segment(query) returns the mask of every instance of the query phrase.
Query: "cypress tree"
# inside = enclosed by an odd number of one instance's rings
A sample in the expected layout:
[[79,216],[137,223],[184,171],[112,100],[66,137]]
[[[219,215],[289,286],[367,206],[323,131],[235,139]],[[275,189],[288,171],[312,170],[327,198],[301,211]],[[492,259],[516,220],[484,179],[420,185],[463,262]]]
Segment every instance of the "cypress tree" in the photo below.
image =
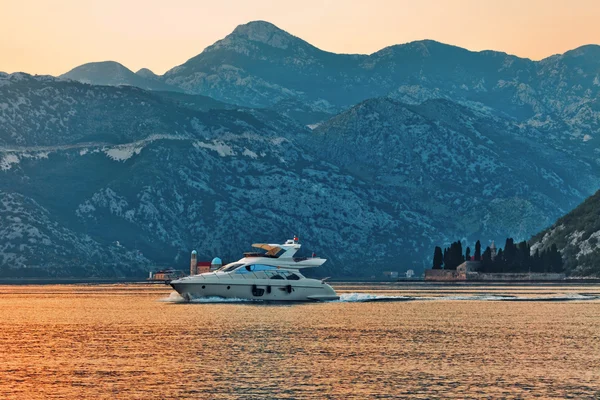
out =
[[512,269],[510,269],[514,272],[527,272],[529,267],[528,262],[529,258],[527,242],[523,241],[517,244],[515,250],[515,256]]
[[469,261],[471,257],[470,254],[471,252],[470,247],[467,247],[465,255],[465,261]]
[[464,256],[462,252],[462,245],[460,241],[452,242],[450,249],[448,251],[448,262],[445,266],[445,269],[456,269],[456,267],[464,261]]
[[432,269],[442,269],[443,259],[442,249],[438,246],[436,246],[434,251],[433,264]]
[[532,258],[531,263],[531,271],[534,272],[540,272],[544,269],[542,268],[541,267],[541,258],[539,248],[537,248]]
[[550,249],[550,254],[549,258],[550,262],[550,268],[551,272],[556,273],[561,273],[563,270],[563,262],[561,253],[558,250],[556,244],[553,243]]
[[484,272],[491,272],[492,264],[491,254],[491,250],[489,246],[485,249],[485,250],[482,256],[482,264],[481,271]]
[[550,249],[546,249],[542,251],[541,256],[541,262],[543,267],[542,272],[546,273],[551,272],[551,260]]
[[455,245],[453,241],[448,249],[448,262],[449,263],[445,264],[445,269],[453,269],[454,263],[454,259]]
[[504,266],[503,270],[507,272],[514,269],[515,265],[516,257],[516,249],[512,238],[507,238],[505,244],[503,251]]
[[478,239],[475,245],[474,261],[480,261],[481,259],[481,244],[479,240]]

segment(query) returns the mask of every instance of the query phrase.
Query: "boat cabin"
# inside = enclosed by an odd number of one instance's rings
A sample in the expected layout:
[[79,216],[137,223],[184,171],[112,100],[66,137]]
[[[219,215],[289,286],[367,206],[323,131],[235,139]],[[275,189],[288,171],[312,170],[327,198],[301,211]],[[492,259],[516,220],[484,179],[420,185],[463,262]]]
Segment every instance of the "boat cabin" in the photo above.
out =
[[220,273],[227,273],[231,276],[234,277],[239,275],[240,278],[253,279],[263,279],[296,280],[304,279],[304,276],[300,272],[287,270],[281,268],[276,266],[260,264],[251,264],[236,262],[225,265],[225,266],[215,272]]

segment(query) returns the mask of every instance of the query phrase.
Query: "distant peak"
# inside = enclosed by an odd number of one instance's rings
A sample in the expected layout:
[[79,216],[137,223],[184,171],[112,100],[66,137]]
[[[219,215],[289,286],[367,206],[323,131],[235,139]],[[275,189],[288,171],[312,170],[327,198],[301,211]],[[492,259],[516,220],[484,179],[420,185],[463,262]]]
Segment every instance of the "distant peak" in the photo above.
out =
[[154,78],[158,76],[151,70],[147,68],[142,68],[136,72],[136,75],[146,78]]
[[60,75],[61,78],[66,78],[80,81],[86,83],[112,84],[112,81],[119,82],[123,82],[131,76],[135,76],[133,72],[123,65],[114,61],[103,61],[99,62],[91,62],[76,67],[64,74]]
[[590,56],[592,57],[596,57],[600,56],[600,45],[588,44],[590,45],[584,45],[572,50],[566,52],[563,56],[580,57],[586,57]]
[[246,34],[256,32],[267,32],[274,33],[276,32],[287,33],[275,25],[266,21],[258,20],[256,21],[251,21],[245,24],[241,24],[236,27],[233,32],[235,34]]
[[242,37],[249,40],[266,44],[274,47],[286,49],[294,39],[299,40],[292,35],[274,25],[274,24],[264,21],[250,21],[252,22],[237,26],[229,37]]
[[115,61],[101,61],[99,62],[91,62],[83,64],[74,68],[61,76],[64,77],[68,77],[68,75],[73,73],[90,72],[117,72],[124,73],[129,72],[134,73],[123,65]]
[[126,67],[118,62],[109,60],[108,61],[92,62],[91,62],[81,65],[81,67],[87,66],[90,67],[92,66],[97,67],[105,67],[120,68],[127,69]]

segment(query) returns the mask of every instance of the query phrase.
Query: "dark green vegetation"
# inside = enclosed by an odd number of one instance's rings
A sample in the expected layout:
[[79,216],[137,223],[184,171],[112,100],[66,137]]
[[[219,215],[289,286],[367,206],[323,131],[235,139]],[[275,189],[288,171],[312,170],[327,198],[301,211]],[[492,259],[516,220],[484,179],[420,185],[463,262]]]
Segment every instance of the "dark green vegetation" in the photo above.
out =
[[[563,259],[555,243],[545,249],[536,249],[533,255],[529,244],[525,241],[515,244],[513,238],[507,238],[504,247],[497,250],[497,254],[493,254],[493,250],[488,246],[480,256],[477,252],[471,259],[470,254],[470,249],[468,246],[464,255],[462,251],[462,245],[460,241],[453,242],[449,248],[445,248],[442,254],[442,249],[436,245],[434,252],[432,269],[446,269],[455,270],[457,266],[466,260],[473,261],[481,261],[481,266],[478,272],[487,273],[560,273],[565,272],[563,266]],[[476,249],[480,247],[480,242],[477,240]]]
[[530,248],[525,240],[515,245],[513,239],[510,238],[506,240],[505,247],[499,249],[497,254],[492,260],[492,252],[488,246],[482,255],[482,264],[479,272],[490,273],[524,273],[528,272],[537,273],[564,273],[562,257],[554,243],[550,248],[540,251],[538,250],[531,256]]

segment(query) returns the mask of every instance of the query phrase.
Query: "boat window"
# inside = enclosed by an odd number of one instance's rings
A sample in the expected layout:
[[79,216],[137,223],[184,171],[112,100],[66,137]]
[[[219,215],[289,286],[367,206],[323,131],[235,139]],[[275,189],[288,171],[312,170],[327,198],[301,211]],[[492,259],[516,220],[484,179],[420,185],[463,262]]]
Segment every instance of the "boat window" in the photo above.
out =
[[243,267],[241,267],[238,269],[236,271],[237,274],[247,274],[247,273],[255,271],[254,265],[247,265]]
[[273,275],[270,279],[284,280],[284,278],[280,275],[276,274],[278,275]]
[[250,266],[253,268],[252,271],[266,271],[275,270],[278,268],[275,266],[259,264],[254,264]]
[[220,269],[217,271],[224,272],[230,272],[243,265],[242,263],[231,263],[233,264],[228,264],[224,266]]
[[300,278],[299,276],[293,273],[292,273],[287,276],[288,281],[289,280],[299,280]]

